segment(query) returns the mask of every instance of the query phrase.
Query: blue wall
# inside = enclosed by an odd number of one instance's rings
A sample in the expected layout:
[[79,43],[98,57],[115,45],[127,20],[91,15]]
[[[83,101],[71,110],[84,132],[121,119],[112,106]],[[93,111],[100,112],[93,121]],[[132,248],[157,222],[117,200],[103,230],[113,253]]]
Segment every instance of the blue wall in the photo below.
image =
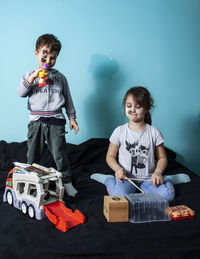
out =
[[195,172],[200,174],[200,125],[198,119],[200,108],[200,0],[194,0],[60,0],[36,1],[21,0],[15,1],[8,0],[0,2],[0,26],[1,38],[0,42],[1,56],[0,62],[1,80],[0,110],[1,114],[0,138],[9,142],[26,140],[28,119],[27,100],[17,96],[16,89],[18,82],[25,71],[37,67],[37,63],[34,54],[35,41],[42,33],[53,33],[61,40],[63,47],[57,61],[56,67],[67,76],[76,108],[80,130],[77,136],[70,132],[66,135],[68,142],[77,144],[94,137],[109,137],[114,128],[124,121],[121,103],[126,90],[132,86],[137,85],[147,86],[155,100],[155,108],[153,112],[153,124],[161,130],[166,139],[166,146],[177,152],[178,160]]

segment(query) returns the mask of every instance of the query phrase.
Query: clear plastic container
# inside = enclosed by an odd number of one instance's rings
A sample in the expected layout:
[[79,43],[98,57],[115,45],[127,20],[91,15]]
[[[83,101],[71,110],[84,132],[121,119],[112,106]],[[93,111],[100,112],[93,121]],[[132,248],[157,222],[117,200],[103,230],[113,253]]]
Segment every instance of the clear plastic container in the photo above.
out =
[[136,223],[141,223],[159,221],[170,221],[171,219],[168,212],[169,204],[164,198],[157,194],[149,193],[135,193],[133,194],[129,194],[125,196],[129,202],[129,222]]

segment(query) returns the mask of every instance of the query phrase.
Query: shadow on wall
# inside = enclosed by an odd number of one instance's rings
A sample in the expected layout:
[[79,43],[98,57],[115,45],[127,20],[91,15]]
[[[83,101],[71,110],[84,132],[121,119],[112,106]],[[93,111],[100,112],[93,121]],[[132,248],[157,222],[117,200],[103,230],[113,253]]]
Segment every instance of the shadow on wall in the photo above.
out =
[[114,58],[99,54],[94,54],[91,58],[91,62],[88,68],[89,73],[92,75],[94,82],[93,86],[93,90],[86,103],[85,109],[86,113],[86,117],[89,133],[93,137],[109,137],[113,130],[119,122],[121,118],[122,110],[122,98],[119,94],[119,89],[122,87],[123,77],[119,68],[119,64]]

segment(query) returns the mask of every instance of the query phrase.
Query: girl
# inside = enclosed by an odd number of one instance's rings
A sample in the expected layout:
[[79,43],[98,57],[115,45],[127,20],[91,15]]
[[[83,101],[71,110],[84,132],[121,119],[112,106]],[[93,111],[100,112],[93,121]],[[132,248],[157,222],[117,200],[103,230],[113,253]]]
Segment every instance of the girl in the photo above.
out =
[[[155,193],[159,194],[167,200],[169,201],[173,200],[175,195],[174,188],[170,180],[163,178],[163,174],[167,166],[167,158],[164,146],[164,138],[157,128],[151,126],[151,119],[150,110],[153,105],[153,101],[148,90],[143,87],[133,87],[127,91],[123,101],[125,112],[129,122],[116,128],[110,138],[110,144],[107,153],[106,160],[111,169],[115,172],[115,178],[113,175],[93,174],[91,178],[105,184],[109,195],[124,195],[136,192],[137,188],[124,178],[126,176],[130,178],[139,179],[134,181],[135,184],[146,193]],[[157,160],[155,162],[155,155]],[[118,155],[118,162],[117,159],[117,153]]]

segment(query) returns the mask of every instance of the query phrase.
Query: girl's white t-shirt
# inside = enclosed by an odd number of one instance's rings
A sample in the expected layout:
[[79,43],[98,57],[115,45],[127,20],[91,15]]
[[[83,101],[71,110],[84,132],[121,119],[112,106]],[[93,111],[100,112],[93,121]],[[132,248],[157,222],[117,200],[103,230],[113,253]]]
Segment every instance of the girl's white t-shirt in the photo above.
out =
[[110,142],[119,147],[119,151],[118,157],[119,163],[126,171],[127,175],[133,175],[139,178],[145,178],[149,176],[154,172],[156,163],[155,162],[155,147],[163,143],[164,143],[164,139],[162,135],[159,130],[155,127],[147,124],[145,130],[138,132],[139,131],[134,131],[129,128],[128,123],[117,127],[112,134],[110,138]]

